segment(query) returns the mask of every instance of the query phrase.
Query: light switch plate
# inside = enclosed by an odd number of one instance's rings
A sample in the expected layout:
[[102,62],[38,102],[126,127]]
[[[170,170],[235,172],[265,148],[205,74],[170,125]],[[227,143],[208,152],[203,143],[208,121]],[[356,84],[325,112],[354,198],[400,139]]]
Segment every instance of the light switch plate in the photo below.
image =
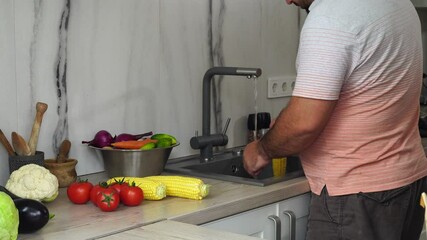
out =
[[268,79],[268,98],[272,98],[287,97],[291,96],[295,85],[296,76],[281,76],[279,77],[272,77]]

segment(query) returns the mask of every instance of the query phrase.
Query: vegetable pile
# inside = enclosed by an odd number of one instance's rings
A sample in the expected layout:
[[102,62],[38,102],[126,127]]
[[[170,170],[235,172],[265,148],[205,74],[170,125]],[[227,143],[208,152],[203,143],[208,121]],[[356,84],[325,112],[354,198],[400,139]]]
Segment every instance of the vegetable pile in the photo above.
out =
[[[0,186],[0,194],[6,194],[13,200],[14,206],[18,211],[18,220],[19,222],[18,233],[29,233],[37,231],[46,225],[51,217],[48,208],[40,201],[48,202],[53,201],[58,195],[58,181],[55,175],[51,174],[49,170],[41,166],[34,164],[27,164],[12,172],[5,186],[6,187]],[[0,233],[0,239],[6,239],[8,238],[3,238],[2,233]],[[9,221],[14,222],[13,217],[10,217]],[[2,205],[0,209],[4,209]]]
[[68,197],[71,202],[77,204],[85,204],[90,201],[101,210],[107,212],[116,210],[121,204],[125,206],[138,206],[145,200],[160,200],[168,196],[178,197],[197,200],[205,198],[209,193],[210,185],[206,184],[199,178],[179,176],[149,176],[147,177],[118,177],[109,179],[105,182],[101,182],[95,186],[86,180],[84,181],[80,180],[70,185],[67,190]]
[[93,139],[89,141],[82,141],[83,144],[87,144],[94,147],[101,148],[131,149],[149,150],[155,148],[163,148],[172,146],[177,144],[177,139],[173,136],[165,133],[161,133],[153,134],[153,132],[148,132],[136,135],[127,133],[123,133],[113,137],[112,134],[105,130],[99,130],[95,135]]
[[94,186],[94,185],[86,180],[80,180],[70,185],[67,189],[67,195],[70,201],[76,204],[85,204],[90,201],[101,210],[108,212],[116,210],[121,202],[124,206],[137,206],[141,204],[144,199],[144,195],[142,189],[136,186],[134,182],[132,183],[124,182],[122,178],[122,180],[117,180],[109,184],[102,182]]
[[[150,200],[160,200],[168,196],[172,196],[190,199],[201,200],[209,194],[210,185],[204,183],[201,179],[193,177],[177,176],[169,175],[167,176],[158,176],[136,177],[122,177],[123,181],[128,182],[134,182],[144,191],[145,199]],[[108,184],[114,182],[116,178],[112,178],[107,181]]]
[[[30,199],[21,198],[12,193],[2,186],[0,186],[0,194],[5,194],[9,196],[13,200],[14,206],[18,210],[18,214],[19,226],[17,229],[18,233],[31,233],[43,228],[54,215],[50,215],[48,208],[42,203],[36,200]],[[12,223],[16,220],[10,215],[8,219]],[[4,206],[0,204],[0,209],[4,209]],[[0,239],[4,239],[1,233],[0,234]]]

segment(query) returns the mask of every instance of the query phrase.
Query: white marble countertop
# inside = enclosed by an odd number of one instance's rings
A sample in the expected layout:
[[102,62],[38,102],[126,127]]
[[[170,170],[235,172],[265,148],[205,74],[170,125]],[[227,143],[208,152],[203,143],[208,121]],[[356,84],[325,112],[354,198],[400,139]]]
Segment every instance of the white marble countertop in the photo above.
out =
[[[159,201],[145,201],[138,207],[128,207],[121,205],[115,212],[103,212],[91,203],[76,205],[70,202],[66,195],[66,189],[61,188],[59,196],[54,202],[46,204],[49,210],[55,216],[43,229],[31,234],[20,234],[17,239],[92,239],[109,236],[115,234],[165,220],[170,220],[197,225],[228,216],[237,213],[286,199],[309,191],[309,186],[305,177],[298,178],[264,187],[253,186],[210,179],[202,179],[208,184],[212,184],[210,193],[204,200],[191,200],[182,198],[168,197]],[[106,173],[99,173],[80,177],[94,183],[107,180]]]

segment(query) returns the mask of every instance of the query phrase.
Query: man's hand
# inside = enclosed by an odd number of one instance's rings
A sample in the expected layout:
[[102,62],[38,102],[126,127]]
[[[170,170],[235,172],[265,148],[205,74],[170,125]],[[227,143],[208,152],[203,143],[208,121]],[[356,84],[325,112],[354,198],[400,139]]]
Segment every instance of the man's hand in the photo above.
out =
[[261,145],[260,145],[258,140],[255,140],[247,145],[244,150],[243,153],[243,161],[245,170],[251,175],[253,176],[257,176],[262,170],[266,165],[268,165],[271,160],[265,153]]

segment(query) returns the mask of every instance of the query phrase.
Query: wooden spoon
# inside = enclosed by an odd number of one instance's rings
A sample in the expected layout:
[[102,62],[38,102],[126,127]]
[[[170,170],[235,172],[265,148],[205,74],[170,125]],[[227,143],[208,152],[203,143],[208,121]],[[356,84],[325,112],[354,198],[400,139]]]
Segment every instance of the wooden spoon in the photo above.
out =
[[12,135],[12,144],[14,148],[17,155],[22,156],[29,156],[31,155],[31,151],[30,148],[23,137],[17,133],[16,132],[12,132],[11,137]]
[[13,156],[16,155],[14,150],[10,143],[0,128],[0,141],[3,145],[8,153],[9,156]]
[[37,102],[36,107],[36,114],[30,138],[28,142],[31,152],[31,155],[34,155],[36,151],[38,140],[40,128],[42,122],[43,116],[46,111],[48,107],[47,103]]
[[71,142],[69,140],[65,139],[61,144],[59,150],[59,152],[57,156],[56,161],[58,163],[64,163],[68,159],[68,155],[71,147]]

